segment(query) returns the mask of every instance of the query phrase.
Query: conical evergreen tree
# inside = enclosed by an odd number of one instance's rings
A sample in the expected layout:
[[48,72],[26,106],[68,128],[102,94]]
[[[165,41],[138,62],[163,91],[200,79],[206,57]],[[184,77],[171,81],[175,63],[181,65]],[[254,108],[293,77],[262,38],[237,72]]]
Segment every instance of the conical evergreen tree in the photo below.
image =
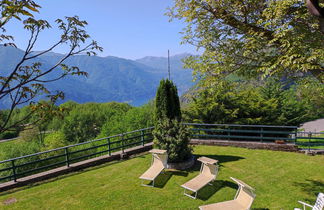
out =
[[177,89],[173,82],[167,79],[165,81],[164,79],[160,81],[156,96],[155,117],[155,130],[153,131],[154,139],[154,143],[158,148],[167,150],[169,157],[169,162],[180,162],[185,160],[191,157],[191,153],[192,149],[189,145],[190,137],[188,128],[181,123],[181,116],[180,103],[179,98],[177,93]]

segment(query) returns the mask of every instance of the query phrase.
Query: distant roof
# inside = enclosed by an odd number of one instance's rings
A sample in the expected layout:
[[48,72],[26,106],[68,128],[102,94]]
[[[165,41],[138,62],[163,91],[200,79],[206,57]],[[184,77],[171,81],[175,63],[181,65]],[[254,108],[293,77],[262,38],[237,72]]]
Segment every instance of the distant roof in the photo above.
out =
[[305,129],[302,131],[309,132],[320,132],[324,131],[324,118],[320,119],[318,119],[313,121],[307,122],[301,125],[300,129]]

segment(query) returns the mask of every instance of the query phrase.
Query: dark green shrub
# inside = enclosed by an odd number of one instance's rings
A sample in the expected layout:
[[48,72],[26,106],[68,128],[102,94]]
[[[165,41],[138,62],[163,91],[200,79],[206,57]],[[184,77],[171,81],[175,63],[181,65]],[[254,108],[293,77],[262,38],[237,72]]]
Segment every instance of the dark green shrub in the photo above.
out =
[[166,119],[158,121],[156,126],[153,132],[154,138],[154,145],[161,149],[168,150],[168,162],[181,162],[191,157],[191,153],[192,149],[189,145],[190,137],[189,129],[187,127],[177,120],[171,120],[166,118]]
[[2,133],[0,133],[0,139],[7,139],[16,138],[18,136],[18,132],[16,131],[6,131]]

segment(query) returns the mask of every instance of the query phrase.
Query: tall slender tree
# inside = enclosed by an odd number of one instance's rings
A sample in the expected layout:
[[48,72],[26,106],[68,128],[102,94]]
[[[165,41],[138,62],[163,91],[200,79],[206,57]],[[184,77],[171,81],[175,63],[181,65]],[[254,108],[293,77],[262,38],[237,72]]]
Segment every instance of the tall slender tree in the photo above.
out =
[[181,123],[181,112],[179,99],[176,87],[171,80],[165,79],[160,81],[156,96],[155,119],[155,128],[153,132],[154,140],[155,145],[160,149],[164,149],[168,151],[169,158],[169,162],[180,162],[185,160],[191,157],[191,148],[189,145],[190,137],[188,128]]

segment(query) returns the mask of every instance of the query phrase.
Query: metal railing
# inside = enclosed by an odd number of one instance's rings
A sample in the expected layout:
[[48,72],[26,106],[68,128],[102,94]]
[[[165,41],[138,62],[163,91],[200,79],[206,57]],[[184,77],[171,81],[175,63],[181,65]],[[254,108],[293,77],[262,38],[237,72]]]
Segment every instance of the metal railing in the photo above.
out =
[[283,140],[286,142],[294,143],[296,141],[297,131],[297,126],[280,126],[258,125],[248,125],[226,124],[206,124],[186,123],[190,128],[192,137],[195,138],[228,140],[247,141],[272,142],[279,140]]
[[104,155],[110,155],[114,152],[120,151],[124,152],[125,149],[151,142],[153,140],[152,133],[153,127],[142,129],[117,135],[94,140],[68,146],[58,148],[33,154],[23,156],[2,161],[0,161],[0,182],[3,182],[13,180],[16,182],[18,178],[20,178],[48,170],[64,166],[70,167],[70,164],[91,158]]
[[[151,142],[153,140],[152,131],[155,127],[150,127],[121,134],[67,146],[33,154],[1,161],[0,162],[0,183],[12,180],[17,181],[17,179],[37,173],[63,166],[70,167],[71,164],[95,157],[106,155],[110,155],[114,152],[120,151],[124,152],[125,149]],[[290,143],[296,143],[298,146],[310,148],[316,146],[324,146],[324,138],[317,135],[324,135],[324,133],[297,132],[297,126],[279,126],[257,125],[216,124],[207,124],[185,123],[190,129],[192,138],[207,139],[215,139],[235,141],[246,141],[273,142],[277,140],[283,140]]]
[[324,150],[324,132],[298,132],[297,135],[296,145],[298,145],[298,147],[302,149],[313,150]]

